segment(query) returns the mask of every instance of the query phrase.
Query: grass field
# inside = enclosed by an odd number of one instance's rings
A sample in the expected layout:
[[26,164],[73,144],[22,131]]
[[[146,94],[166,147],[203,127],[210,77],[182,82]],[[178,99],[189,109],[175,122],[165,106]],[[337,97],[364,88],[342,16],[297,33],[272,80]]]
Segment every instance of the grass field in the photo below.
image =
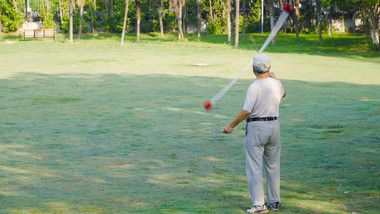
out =
[[[256,34],[248,35],[246,41],[241,41],[241,49],[235,49],[225,43],[227,36],[206,36],[199,40],[191,35],[183,42],[176,41],[176,37],[167,35],[164,40],[145,33],[140,43],[133,42],[134,36],[128,35],[125,47],[119,47],[119,35],[100,34],[96,37],[85,35],[81,41],[70,44],[62,34],[55,40],[41,39],[22,41],[20,37],[0,35],[0,213],[243,213],[251,206],[245,175],[245,159],[243,146],[244,124],[239,125],[233,134],[200,133],[224,128],[241,109],[247,87],[253,79],[252,72],[247,72],[216,105],[211,113],[204,112],[202,102],[210,98],[232,80],[251,60],[267,35]],[[335,36],[325,39],[324,45],[317,46],[317,35],[301,36],[299,40],[290,35],[278,35],[276,46],[269,45],[265,53],[272,57],[272,69],[282,81],[288,95],[282,102],[280,110],[283,143],[281,181],[282,213],[377,213],[380,209],[379,180],[380,146],[380,53],[367,50],[364,37]]]

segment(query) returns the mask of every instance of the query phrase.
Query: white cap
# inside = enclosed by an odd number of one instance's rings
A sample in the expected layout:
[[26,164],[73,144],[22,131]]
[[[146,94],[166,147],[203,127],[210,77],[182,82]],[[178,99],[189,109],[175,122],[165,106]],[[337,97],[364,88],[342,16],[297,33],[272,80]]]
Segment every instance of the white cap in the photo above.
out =
[[269,56],[262,54],[258,54],[253,58],[252,65],[253,63],[253,67],[257,73],[264,73],[268,72],[269,69],[271,65],[271,60]]

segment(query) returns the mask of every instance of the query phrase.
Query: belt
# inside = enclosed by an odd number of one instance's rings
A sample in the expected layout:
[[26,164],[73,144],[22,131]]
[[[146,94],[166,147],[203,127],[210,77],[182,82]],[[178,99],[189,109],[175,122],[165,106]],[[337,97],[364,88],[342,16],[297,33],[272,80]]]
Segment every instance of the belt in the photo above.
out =
[[265,117],[261,118],[247,118],[246,121],[247,123],[255,121],[272,121],[277,120],[277,117]]

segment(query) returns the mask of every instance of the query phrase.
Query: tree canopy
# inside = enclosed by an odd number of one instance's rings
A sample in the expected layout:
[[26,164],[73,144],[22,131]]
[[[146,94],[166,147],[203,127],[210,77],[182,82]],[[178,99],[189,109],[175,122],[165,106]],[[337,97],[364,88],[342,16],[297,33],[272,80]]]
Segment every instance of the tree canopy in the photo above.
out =
[[[247,0],[243,1],[231,0],[199,0],[199,10],[197,0],[140,0],[136,1],[114,0],[76,0],[74,5],[73,18],[73,33],[84,32],[104,31],[112,33],[121,33],[123,29],[125,9],[129,8],[125,30],[130,33],[145,32],[179,32],[179,39],[183,38],[182,33],[197,33],[198,17],[198,9],[200,18],[201,29],[203,33],[214,34],[228,34],[230,30],[249,33],[259,33],[261,29],[261,14],[264,14],[264,32],[270,31],[271,19],[276,20],[280,13],[282,0],[264,0],[264,11],[261,11],[261,0]],[[379,45],[379,32],[380,0],[286,0],[292,4],[297,4],[298,9],[287,23],[287,32],[316,33],[323,31],[320,33],[331,33],[332,28],[329,19],[352,19],[353,17],[361,19],[362,26],[348,30],[361,32],[371,36],[373,43]],[[0,0],[0,29],[4,32],[13,32],[20,28],[25,21],[42,21],[44,28],[56,28],[67,34],[70,29],[69,0]],[[139,18],[141,26],[136,24]],[[81,19],[81,7],[83,14],[83,19]],[[236,8],[240,8],[238,14]],[[126,3],[130,4],[126,8]],[[228,8],[231,3],[231,9]],[[236,28],[237,22],[239,26]]]

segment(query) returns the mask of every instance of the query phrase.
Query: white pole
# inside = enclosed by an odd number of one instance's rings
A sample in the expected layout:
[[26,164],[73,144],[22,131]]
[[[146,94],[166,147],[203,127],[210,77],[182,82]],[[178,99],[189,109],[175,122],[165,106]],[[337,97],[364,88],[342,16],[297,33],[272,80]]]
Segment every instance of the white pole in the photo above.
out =
[[261,33],[263,33],[263,27],[264,19],[263,21],[264,17],[264,0],[261,0],[261,7],[262,5],[261,12]]

